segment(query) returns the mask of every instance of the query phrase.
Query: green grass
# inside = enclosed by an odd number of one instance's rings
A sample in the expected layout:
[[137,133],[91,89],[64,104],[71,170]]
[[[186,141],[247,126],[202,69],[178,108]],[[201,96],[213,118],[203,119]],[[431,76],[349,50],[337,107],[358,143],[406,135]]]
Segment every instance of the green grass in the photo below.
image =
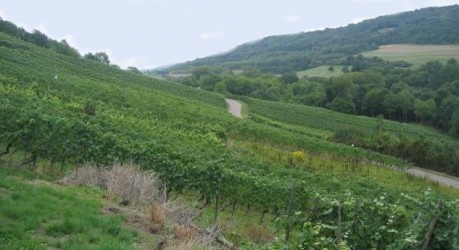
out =
[[372,57],[376,56],[381,58],[387,61],[398,61],[402,60],[407,62],[411,64],[415,67],[418,67],[430,61],[438,61],[444,64],[448,59],[453,58],[459,61],[459,45],[423,45],[401,44],[395,44],[393,45],[389,45],[381,46],[378,50],[362,53],[363,56],[368,57]]
[[137,242],[139,233],[123,226],[124,217],[116,215],[103,215],[102,210],[102,200],[103,192],[96,187],[64,187],[42,180],[40,176],[25,169],[10,166],[5,163],[0,162],[0,249],[35,249],[54,248],[77,249],[132,249]]
[[342,70],[343,66],[337,65],[332,65],[334,68],[333,72],[328,70],[331,65],[322,65],[324,66],[319,66],[314,68],[302,71],[298,71],[297,74],[298,78],[303,79],[301,78],[310,77],[335,77],[343,74]]

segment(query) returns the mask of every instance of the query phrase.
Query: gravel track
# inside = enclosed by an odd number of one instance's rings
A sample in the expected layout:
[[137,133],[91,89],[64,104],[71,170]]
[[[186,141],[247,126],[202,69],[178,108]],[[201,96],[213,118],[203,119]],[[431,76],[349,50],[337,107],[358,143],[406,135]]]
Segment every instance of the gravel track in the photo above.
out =
[[242,119],[241,110],[241,103],[239,101],[231,99],[225,99],[225,100],[228,105],[228,109],[229,113],[230,113],[236,117]]

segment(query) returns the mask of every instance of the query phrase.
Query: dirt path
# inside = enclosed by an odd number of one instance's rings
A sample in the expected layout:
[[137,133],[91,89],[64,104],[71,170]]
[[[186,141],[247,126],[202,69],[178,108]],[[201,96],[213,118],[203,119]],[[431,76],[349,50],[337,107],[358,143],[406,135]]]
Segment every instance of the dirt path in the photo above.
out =
[[225,99],[225,100],[228,105],[228,109],[229,113],[230,113],[236,117],[242,119],[241,110],[241,103],[238,101],[231,99]]
[[414,168],[410,168],[405,170],[400,170],[413,175],[419,177],[428,179],[434,182],[437,182],[441,184],[459,189],[459,178],[458,178],[441,173],[433,171],[415,167]]

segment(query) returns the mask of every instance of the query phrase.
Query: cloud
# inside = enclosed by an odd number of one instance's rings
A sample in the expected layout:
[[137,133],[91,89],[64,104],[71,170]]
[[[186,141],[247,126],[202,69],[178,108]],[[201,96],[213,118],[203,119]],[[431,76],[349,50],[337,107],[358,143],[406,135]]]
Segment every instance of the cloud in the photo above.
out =
[[227,34],[227,31],[221,31],[219,32],[208,32],[202,33],[200,34],[200,38],[204,40],[211,39],[213,39],[221,37]]
[[457,0],[432,0],[427,2],[429,2],[429,5],[434,6],[445,6],[450,5],[459,4],[459,1]]
[[349,22],[352,24],[356,24],[361,22],[365,20],[372,19],[372,17],[358,17],[353,19]]
[[132,66],[137,67],[139,66],[139,62],[138,58],[134,57],[130,57],[130,58],[120,61],[118,65],[122,68],[126,69],[127,67]]
[[68,34],[63,36],[59,39],[62,40],[66,40],[67,43],[71,46],[75,48],[78,48],[79,47],[73,36],[74,35]]
[[343,26],[341,25],[330,25],[328,26],[323,26],[313,27],[309,27],[303,30],[303,32],[307,32],[320,31],[324,30],[328,28],[328,29],[332,29],[337,28]]
[[48,29],[46,25],[43,23],[38,24],[40,25],[30,25],[29,23],[21,22],[15,22],[17,26],[22,28],[29,32],[32,32],[33,30],[37,30],[47,35],[49,35]]
[[351,0],[352,3],[376,3],[386,1],[384,0]]
[[44,23],[40,23],[35,29],[43,33],[48,34],[49,34],[48,30],[45,24]]
[[2,19],[6,19],[7,17],[5,11],[4,12],[1,8],[0,10],[0,16]]
[[301,18],[301,17],[294,15],[289,15],[291,16],[288,16],[284,19],[288,22],[298,22]]

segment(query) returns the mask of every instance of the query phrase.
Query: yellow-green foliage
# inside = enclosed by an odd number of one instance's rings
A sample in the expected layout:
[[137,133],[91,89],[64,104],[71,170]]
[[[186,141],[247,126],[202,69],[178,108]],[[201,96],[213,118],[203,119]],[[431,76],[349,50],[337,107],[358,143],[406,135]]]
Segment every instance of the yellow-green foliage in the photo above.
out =
[[306,158],[306,153],[303,151],[295,151],[291,153],[291,157],[292,157],[294,165],[299,165],[303,163],[304,163],[304,162]]

